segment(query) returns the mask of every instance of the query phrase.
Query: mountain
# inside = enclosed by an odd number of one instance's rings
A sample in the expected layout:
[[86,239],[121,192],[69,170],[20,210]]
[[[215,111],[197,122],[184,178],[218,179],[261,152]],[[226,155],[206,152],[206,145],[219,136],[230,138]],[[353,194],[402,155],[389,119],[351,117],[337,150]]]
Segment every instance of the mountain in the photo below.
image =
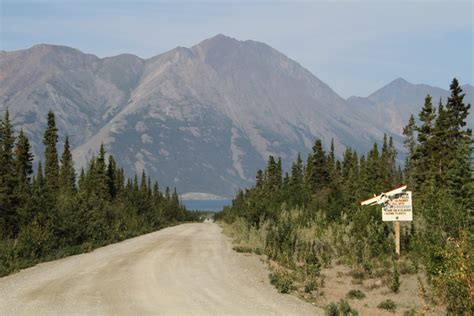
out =
[[[257,169],[263,167],[269,154],[280,156],[288,165],[298,152],[305,154],[310,151],[315,139],[320,138],[328,145],[333,138],[339,155],[346,145],[364,153],[387,132],[395,137],[395,146],[403,148],[399,128],[405,124],[404,115],[412,105],[417,113],[422,103],[404,100],[399,94],[408,93],[410,84],[399,79],[368,97],[345,100],[305,68],[264,43],[249,40],[241,41],[220,34],[189,48],[179,47],[148,59],[126,54],[102,59],[67,47],[41,44],[25,50],[10,52],[0,52],[0,110],[9,108],[15,125],[24,129],[34,145],[34,151],[41,159],[43,148],[41,142],[47,110],[54,110],[62,140],[66,133],[70,135],[77,169],[85,164],[103,143],[129,175],[140,174],[143,169],[163,186],[177,187],[181,193],[203,193],[231,197],[238,188],[250,185]],[[412,92],[417,97],[426,92]]]
[[325,84],[298,64],[265,44],[252,41],[238,41],[221,34],[190,48],[180,47],[147,60],[138,85],[131,94],[129,103],[94,136],[74,151],[76,158],[91,156],[102,141],[123,165],[132,165],[131,171],[145,169],[158,177],[163,183],[176,186],[183,192],[206,192],[226,196],[232,195],[238,187],[246,186],[253,181],[254,172],[263,166],[269,154],[279,155],[288,162],[298,151],[308,152],[317,136],[329,143],[332,137],[339,144],[358,144],[368,147],[376,138],[373,134],[365,132],[362,120],[347,114],[347,103]]
[[[429,93],[433,98],[433,103],[436,107],[441,99],[444,105],[451,92],[447,90],[423,84],[413,84],[401,78],[399,78],[376,91],[367,97],[358,97],[354,96],[347,99],[348,103],[357,108],[362,116],[367,117],[370,122],[378,128],[390,133],[401,135],[404,126],[406,125],[411,114],[417,115],[421,110],[425,98]],[[474,105],[474,87],[471,85],[465,85],[461,87],[466,95],[465,102]],[[474,127],[474,115],[468,116],[468,126]]]
[[42,152],[41,145],[42,135],[46,122],[46,113],[50,110],[55,111],[57,124],[61,131],[68,131],[73,146],[83,143],[91,137],[120,110],[127,104],[131,92],[134,88],[143,69],[144,62],[136,56],[130,55],[122,55],[114,57],[101,59],[93,55],[83,53],[75,49],[59,46],[40,44],[29,49],[11,52],[0,52],[0,110],[8,107],[12,115],[15,126],[21,126],[31,139],[35,153]]

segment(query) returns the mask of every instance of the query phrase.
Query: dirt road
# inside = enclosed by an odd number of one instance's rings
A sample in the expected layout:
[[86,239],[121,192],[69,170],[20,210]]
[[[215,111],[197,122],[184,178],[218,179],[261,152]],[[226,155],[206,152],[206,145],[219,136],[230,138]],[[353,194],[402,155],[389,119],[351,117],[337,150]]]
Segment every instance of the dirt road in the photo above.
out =
[[268,272],[258,258],[236,253],[232,250],[229,242],[220,232],[220,228],[214,223],[201,223],[180,225],[104,247],[87,254],[78,255],[39,265],[0,279],[0,315],[82,315],[86,314],[101,315],[302,315],[323,314],[321,310],[299,300],[293,296],[280,294],[268,283]]

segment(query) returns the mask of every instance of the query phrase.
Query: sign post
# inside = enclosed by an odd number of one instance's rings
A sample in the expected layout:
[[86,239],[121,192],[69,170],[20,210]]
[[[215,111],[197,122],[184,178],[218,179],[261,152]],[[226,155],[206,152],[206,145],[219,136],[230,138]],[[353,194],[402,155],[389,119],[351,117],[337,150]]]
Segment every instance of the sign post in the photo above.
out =
[[400,254],[400,223],[399,221],[395,221],[394,223],[395,237],[395,245],[396,253],[399,258]]
[[382,221],[394,221],[395,241],[395,248],[397,256],[400,256],[400,221],[413,221],[412,204],[412,191],[405,191],[407,186],[400,187],[361,202],[361,205],[373,205],[377,204],[382,205]]

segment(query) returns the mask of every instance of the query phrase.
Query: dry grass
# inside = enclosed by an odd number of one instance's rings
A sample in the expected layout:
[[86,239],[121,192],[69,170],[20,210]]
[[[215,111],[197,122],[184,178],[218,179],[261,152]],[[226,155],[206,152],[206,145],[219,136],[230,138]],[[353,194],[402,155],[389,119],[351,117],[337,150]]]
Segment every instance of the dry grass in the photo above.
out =
[[[401,284],[399,293],[394,293],[388,288],[385,276],[379,277],[361,275],[359,271],[351,269],[344,265],[334,265],[333,267],[322,270],[321,274],[324,279],[324,288],[320,289],[325,295],[315,295],[314,298],[318,306],[323,307],[333,302],[338,302],[342,299],[347,299],[347,294],[351,290],[361,290],[366,296],[360,299],[348,299],[350,306],[358,311],[360,315],[405,315],[405,313],[412,315],[445,315],[444,308],[426,304],[424,297],[426,294],[420,293],[419,280],[425,279],[421,273],[411,274],[404,274],[400,276]],[[396,310],[392,312],[378,308],[379,304],[388,299],[394,301],[396,305]],[[426,281],[421,281],[426,288]]]

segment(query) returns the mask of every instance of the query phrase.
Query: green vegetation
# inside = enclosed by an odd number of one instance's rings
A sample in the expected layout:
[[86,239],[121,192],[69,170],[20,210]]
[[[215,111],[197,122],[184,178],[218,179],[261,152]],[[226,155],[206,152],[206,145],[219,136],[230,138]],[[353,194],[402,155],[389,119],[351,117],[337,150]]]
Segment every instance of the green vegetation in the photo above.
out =
[[345,316],[350,316],[348,315],[357,316],[358,312],[350,306],[348,302],[344,300],[340,300],[338,304],[336,304],[333,302],[329,304],[325,307],[325,314],[329,316],[340,316],[338,315]]
[[[304,164],[299,153],[292,164],[291,173],[283,173],[281,160],[270,155],[266,169],[257,171],[255,187],[238,192],[231,205],[215,217],[236,228],[232,230],[238,240],[247,243],[250,249],[255,246],[268,256],[269,260],[286,269],[295,271],[299,282],[309,277],[317,277],[321,267],[329,266],[333,260],[353,266],[362,279],[366,276],[383,276],[391,272],[387,268],[394,259],[393,227],[390,223],[382,221],[379,206],[361,207],[358,202],[371,196],[404,183],[413,191],[414,222],[401,222],[401,248],[404,273],[421,269],[426,272],[430,285],[437,294],[437,303],[446,303],[450,312],[454,314],[465,314],[473,311],[472,294],[473,290],[472,267],[473,241],[472,226],[474,203],[474,188],[472,166],[472,131],[465,126],[470,106],[463,103],[464,95],[457,80],[453,79],[451,86],[451,95],[444,106],[440,100],[438,108],[433,106],[431,97],[427,96],[417,121],[412,115],[404,131],[407,154],[404,170],[396,164],[396,152],[392,139],[385,136],[381,146],[376,143],[367,154],[361,155],[350,148],[346,148],[340,161],[335,158],[335,144],[331,143],[329,153],[325,151],[321,141],[317,139]],[[396,293],[400,286],[400,276],[397,266],[388,285]]]
[[380,309],[384,309],[393,312],[396,310],[396,304],[393,300],[389,299],[382,301],[377,307]]
[[347,293],[346,297],[349,299],[362,299],[366,297],[365,295],[362,291],[357,289],[358,290],[351,290]]
[[123,170],[117,166],[112,155],[107,156],[104,146],[100,147],[99,154],[91,159],[87,167],[81,170],[77,183],[68,137],[66,137],[61,157],[59,157],[57,149],[58,135],[54,114],[50,112],[47,118],[47,128],[44,134],[45,160],[43,165],[39,161],[37,173],[33,174],[33,157],[28,140],[21,130],[16,138],[7,110],[0,124],[0,276],[36,263],[90,250],[97,247],[156,230],[179,222],[197,220],[201,214],[188,212],[180,203],[176,190],[172,192],[167,187],[164,193],[160,192],[156,181],[153,185],[143,170],[140,181],[136,175],[133,179],[126,179]]
[[400,274],[398,271],[398,269],[395,263],[394,268],[394,270],[393,270],[391,282],[390,286],[390,290],[395,293],[398,293],[400,288]]
[[280,293],[284,293],[285,294],[290,292],[293,288],[293,281],[291,277],[286,273],[276,271],[278,272],[271,273],[269,276],[271,284],[272,284],[277,288]]

